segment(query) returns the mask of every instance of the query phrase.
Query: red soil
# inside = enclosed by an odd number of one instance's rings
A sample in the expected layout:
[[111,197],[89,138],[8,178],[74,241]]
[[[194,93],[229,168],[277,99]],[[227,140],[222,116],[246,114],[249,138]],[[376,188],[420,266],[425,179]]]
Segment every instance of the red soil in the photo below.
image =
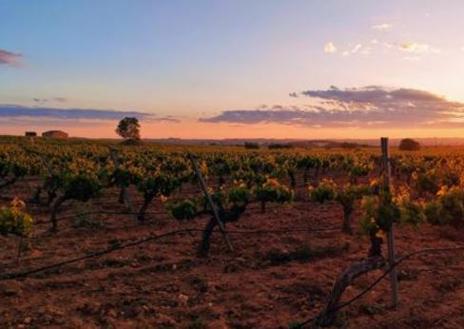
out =
[[[228,252],[220,233],[214,233],[209,259],[197,258],[196,253],[201,233],[177,235],[31,276],[23,279],[0,281],[0,328],[220,328],[287,328],[290,323],[315,316],[322,308],[334,281],[343,269],[366,255],[369,241],[361,235],[346,236],[339,231],[329,232],[295,232],[253,235],[235,234],[230,236],[236,251]],[[385,280],[365,296],[341,312],[337,326],[348,328],[464,328],[464,258],[462,252],[418,256],[399,266],[400,305],[397,310],[390,309],[389,281]],[[60,231],[56,234],[47,233],[48,224],[36,225],[30,248],[23,256],[18,267],[16,260],[16,238],[0,238],[0,273],[32,268],[106,248],[116,241],[124,241],[184,228],[204,228],[207,217],[180,224],[166,215],[147,216],[148,223],[137,225],[130,216],[93,216],[104,225],[100,228],[74,228],[72,219],[60,221]],[[307,202],[296,202],[292,205],[273,207],[261,215],[254,204],[237,223],[227,225],[228,230],[249,230],[328,227],[336,225],[341,227],[342,211],[337,204],[319,205]],[[424,248],[458,245],[464,238],[463,232],[449,228],[424,225],[417,230],[410,227],[398,227],[396,231],[398,255]],[[117,190],[86,205],[87,210],[124,210],[117,202]],[[344,295],[345,300],[358,294],[382,273],[378,271],[360,278]],[[26,183],[3,195],[17,194],[25,198],[32,192]],[[46,220],[48,211],[43,208],[30,208],[36,220]],[[64,207],[62,215],[75,212],[78,205],[74,203]],[[299,260],[290,260],[281,256],[300,254]],[[154,204],[150,210],[163,210],[161,204]]]

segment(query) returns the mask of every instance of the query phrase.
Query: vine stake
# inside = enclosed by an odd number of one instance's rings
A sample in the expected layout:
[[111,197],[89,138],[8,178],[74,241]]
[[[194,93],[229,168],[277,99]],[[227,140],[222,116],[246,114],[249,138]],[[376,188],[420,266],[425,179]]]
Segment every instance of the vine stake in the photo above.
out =
[[231,252],[233,251],[233,247],[226,232],[225,227],[220,217],[216,206],[213,200],[208,192],[208,189],[205,181],[200,171],[196,160],[192,154],[189,154],[188,156],[192,163],[201,188],[213,212],[214,217],[225,240],[228,247]]
[[[382,159],[383,167],[384,187],[385,191],[390,192],[390,188],[391,168],[389,156],[388,137],[382,137],[381,139]],[[395,242],[394,237],[393,222],[392,222],[388,231],[387,232],[388,258],[388,261],[390,265],[395,263]],[[390,280],[392,296],[392,305],[395,309],[398,304],[398,288],[397,273],[396,268],[392,268],[394,269],[390,272]]]

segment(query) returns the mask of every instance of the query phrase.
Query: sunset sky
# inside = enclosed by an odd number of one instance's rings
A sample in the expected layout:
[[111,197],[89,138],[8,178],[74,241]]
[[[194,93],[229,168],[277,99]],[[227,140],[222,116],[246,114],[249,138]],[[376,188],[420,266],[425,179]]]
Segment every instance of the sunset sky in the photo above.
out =
[[255,0],[205,1],[201,0],[137,1],[128,0],[34,1],[0,0],[0,134],[22,134],[26,130],[64,129],[73,136],[96,137],[116,137],[114,130],[117,121],[124,116],[136,116],[141,120],[143,137],[152,138],[369,138],[384,135],[392,137],[464,137],[464,2],[460,0],[435,1],[417,0],[360,1],[324,0]]

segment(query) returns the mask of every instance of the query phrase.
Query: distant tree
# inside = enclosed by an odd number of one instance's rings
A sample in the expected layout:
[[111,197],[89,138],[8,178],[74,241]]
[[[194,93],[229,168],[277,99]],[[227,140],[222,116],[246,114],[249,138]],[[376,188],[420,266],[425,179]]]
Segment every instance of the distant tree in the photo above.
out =
[[420,148],[420,143],[412,139],[408,138],[404,139],[403,138],[400,142],[399,147],[400,150],[412,151],[419,150]]
[[293,148],[293,145],[288,143],[286,144],[273,143],[268,145],[268,149],[288,149]]
[[258,143],[250,142],[245,142],[244,145],[245,148],[248,149],[259,149],[260,147]]
[[140,140],[140,125],[138,119],[134,117],[124,117],[119,123],[116,130],[116,133],[126,140],[136,141]]

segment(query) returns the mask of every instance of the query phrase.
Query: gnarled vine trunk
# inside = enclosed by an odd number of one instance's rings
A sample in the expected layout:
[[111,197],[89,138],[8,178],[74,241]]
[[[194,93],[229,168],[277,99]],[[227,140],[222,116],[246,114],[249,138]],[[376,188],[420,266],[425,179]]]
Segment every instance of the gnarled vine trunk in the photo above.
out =
[[51,232],[55,232],[58,230],[57,221],[57,215],[58,211],[61,206],[67,199],[64,195],[59,197],[55,200],[55,201],[52,207],[51,215],[51,219],[50,220],[52,224]]
[[150,204],[154,198],[154,196],[149,196],[144,198],[144,201],[141,207],[138,212],[137,216],[137,220],[140,222],[144,222],[145,220],[145,214]]
[[119,204],[125,204],[125,199],[126,189],[125,187],[121,187],[119,192],[118,201]]
[[354,280],[360,276],[374,270],[380,269],[385,266],[385,259],[381,256],[371,256],[364,260],[353,264],[343,271],[341,275],[337,279],[329,296],[327,304],[325,308],[318,316],[315,323],[319,326],[328,326],[332,325],[336,318],[337,313],[341,298],[347,287],[351,285]]
[[303,181],[305,186],[307,185],[309,178],[309,168],[305,168],[304,170],[303,177]]
[[369,272],[383,268],[387,264],[381,252],[382,239],[373,234],[370,235],[371,244],[368,256],[365,260],[354,263],[344,270],[335,282],[328,299],[326,307],[321,311],[315,321],[315,324],[323,327],[332,325],[336,318],[337,313],[339,309],[341,298],[347,287],[351,285],[355,279]]
[[47,206],[50,206],[53,202],[55,199],[57,195],[56,191],[54,190],[51,190],[47,191],[47,197],[48,195],[47,202]]
[[119,203],[122,204],[126,207],[129,212],[133,212],[133,206],[131,200],[129,196],[129,192],[127,187],[121,187],[118,200]]
[[31,203],[36,204],[40,204],[40,198],[42,190],[42,186],[38,186],[35,190],[33,195],[30,200]]
[[351,227],[352,215],[352,211],[344,211],[343,221],[342,232],[346,234],[351,235],[353,234],[352,225]]
[[205,257],[208,255],[210,247],[210,239],[214,229],[216,227],[217,223],[216,219],[213,217],[211,217],[206,226],[204,230],[202,235],[202,239],[199,250],[198,251],[198,255],[201,257]]

